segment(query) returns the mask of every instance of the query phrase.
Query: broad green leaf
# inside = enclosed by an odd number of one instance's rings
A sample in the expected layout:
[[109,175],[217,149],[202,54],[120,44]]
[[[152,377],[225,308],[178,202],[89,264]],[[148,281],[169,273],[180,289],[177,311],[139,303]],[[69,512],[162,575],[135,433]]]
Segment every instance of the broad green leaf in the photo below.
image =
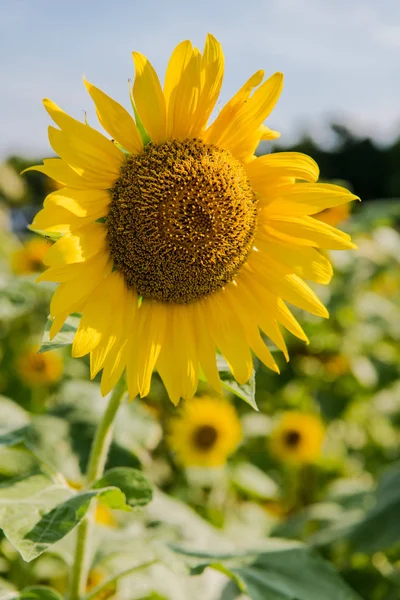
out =
[[213,568],[225,574],[233,580],[236,585],[237,591],[236,596],[227,596],[233,599],[245,594],[252,600],[360,600],[359,596],[344,582],[330,564],[311,552],[309,548],[300,543],[292,543],[280,540],[270,540],[266,545],[253,551],[249,551],[233,554],[219,554],[190,552],[178,547],[173,548],[182,555],[186,556],[194,574],[201,574],[207,566]]
[[20,443],[23,439],[30,421],[28,414],[18,405],[11,400],[3,396],[0,396],[0,446],[11,446]]
[[81,315],[77,313],[74,313],[68,317],[60,331],[51,341],[50,338],[50,330],[52,325],[52,321],[49,318],[46,323],[41,345],[38,352],[41,353],[68,345],[72,344],[74,337],[80,321]]
[[45,541],[36,542],[29,538],[29,534],[46,514],[73,495],[72,490],[51,478],[49,475],[39,472],[22,479],[10,480],[0,486],[0,526],[6,536],[27,563],[47,549],[49,542]]
[[231,474],[232,481],[236,487],[246,494],[257,499],[266,500],[279,497],[279,488],[275,481],[260,469],[251,463],[241,462],[233,467]]
[[116,467],[106,472],[103,477],[92,486],[93,489],[104,488],[110,486],[120,489],[124,494],[126,503],[131,507],[139,507],[148,504],[152,498],[152,488],[149,482],[143,474],[136,469],[124,467]]
[[109,486],[96,489],[84,490],[78,493],[44,473],[35,473],[23,479],[12,480],[0,486],[0,526],[9,540],[20,553],[24,560],[29,562],[47,550],[49,546],[60,540],[76,527],[86,514],[92,499],[97,498],[112,509],[131,510],[130,506],[126,503],[124,493],[118,488]]
[[398,464],[385,472],[377,487],[376,494],[376,504],[365,516],[363,520],[356,526],[350,536],[351,541],[357,550],[370,553],[381,550],[385,550],[400,542],[400,465]]
[[217,365],[222,385],[226,390],[240,398],[250,405],[253,409],[259,411],[255,399],[255,393],[256,389],[255,382],[255,373],[254,369],[250,379],[247,383],[243,384],[238,383],[233,376],[225,359],[221,355],[217,355]]

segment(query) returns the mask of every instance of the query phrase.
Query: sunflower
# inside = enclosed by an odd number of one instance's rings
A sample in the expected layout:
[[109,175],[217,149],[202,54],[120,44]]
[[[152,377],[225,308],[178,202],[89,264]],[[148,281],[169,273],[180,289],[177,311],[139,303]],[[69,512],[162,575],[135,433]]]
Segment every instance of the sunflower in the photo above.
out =
[[41,272],[45,267],[43,261],[44,257],[49,249],[50,245],[46,240],[40,237],[36,237],[27,241],[21,249],[15,251],[11,256],[11,268],[15,274],[20,275]]
[[233,406],[225,400],[208,397],[197,397],[185,402],[180,416],[172,419],[170,424],[169,443],[172,450],[176,453],[177,459],[181,464],[187,467],[214,467],[223,465],[226,461],[228,456],[234,452],[241,439],[241,428],[240,421]]
[[269,443],[271,450],[275,456],[284,461],[294,464],[302,464],[313,463],[320,457],[325,433],[325,428],[320,418],[313,414],[307,414],[295,411],[289,411],[284,413],[269,439]]
[[236,380],[242,385],[251,377],[254,354],[273,371],[280,372],[261,334],[267,336],[289,359],[281,325],[303,341],[308,339],[286,304],[290,303],[321,317],[328,317],[327,310],[303,279],[328,284],[332,275],[331,264],[318,248],[346,249],[354,248],[349,236],[312,217],[321,210],[349,202],[356,197],[341,186],[317,183],[319,166],[307,155],[291,152],[274,153],[259,157],[254,154],[260,140],[272,140],[280,135],[263,124],[278,100],[284,82],[280,72],[263,81],[264,73],[258,70],[208,124],[220,92],[225,64],[221,45],[209,34],[202,53],[187,40],[178,45],[169,60],[163,88],[148,58],[134,51],[135,77],[131,92],[134,119],[121,105],[86,80],[85,85],[94,102],[100,123],[112,140],[85,123],[78,122],[47,98],[43,104],[58,127],[49,127],[49,143],[60,158],[46,159],[43,165],[32,167],[62,183],[64,187],[50,194],[31,225],[34,230],[63,234],[44,257],[48,270],[38,278],[59,283],[50,304],[51,336],[55,336],[71,312],[83,313],[71,351],[76,358],[90,353],[92,378],[102,369],[102,394],[110,392],[126,368],[129,397],[148,395],[153,369],[157,369],[173,402],[194,396],[200,372],[218,392],[222,391],[216,361],[217,351],[224,355]]
[[20,353],[16,361],[16,369],[22,381],[30,387],[38,387],[51,385],[58,382],[61,378],[63,373],[63,360],[59,353],[53,351],[42,354],[38,354],[38,348],[31,347]]

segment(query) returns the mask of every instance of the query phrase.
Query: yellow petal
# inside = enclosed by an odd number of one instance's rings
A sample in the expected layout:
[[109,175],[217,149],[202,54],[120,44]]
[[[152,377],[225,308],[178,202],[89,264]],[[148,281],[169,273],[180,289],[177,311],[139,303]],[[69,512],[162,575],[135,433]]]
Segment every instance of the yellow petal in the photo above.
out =
[[73,230],[76,230],[84,226],[94,222],[107,214],[108,209],[102,209],[92,213],[84,217],[77,216],[62,206],[47,206],[36,214],[30,227],[30,230],[51,233],[66,233]]
[[224,134],[245,104],[247,102],[252,90],[260,84],[264,76],[264,71],[259,70],[249,78],[249,79],[223,108],[215,120],[210,126],[202,137],[208,143],[218,145]]
[[240,312],[243,312],[245,307],[253,321],[271,340],[284,354],[287,361],[289,359],[286,345],[277,321],[276,298],[272,297],[268,298],[264,293],[261,298],[255,291],[252,280],[246,279],[246,270],[242,270],[237,277],[237,285],[233,287],[232,294],[238,297],[233,299],[237,304],[237,312],[241,306]]
[[196,113],[194,117],[196,123],[195,130],[198,134],[204,129],[213,110],[219,95],[222,84],[224,69],[224,57],[221,45],[210,33],[207,36],[203,54],[201,58],[201,88]]
[[332,266],[328,259],[317,250],[311,247],[299,246],[259,234],[255,242],[259,252],[258,258],[262,261],[263,256],[270,256],[282,266],[282,272],[295,273],[303,278],[323,284],[328,284],[332,278],[333,272]]
[[36,282],[38,283],[42,281],[49,281],[53,282],[60,283],[66,282],[74,278],[80,274],[85,267],[87,263],[85,262],[81,262],[63,266],[50,268],[42,273],[37,277]]
[[98,345],[112,326],[115,316],[118,313],[120,300],[124,296],[125,290],[125,284],[124,277],[117,270],[102,281],[88,299],[83,310],[82,317],[73,342],[72,351],[72,356],[79,357],[86,355]]
[[67,233],[54,244],[46,255],[44,263],[48,266],[60,266],[64,264],[76,263],[85,261],[99,253],[104,253],[106,249],[106,243],[107,229],[102,223],[92,223],[74,232]]
[[295,152],[279,152],[262,156],[253,160],[245,165],[247,174],[254,190],[262,195],[265,192],[270,194],[269,189],[276,182],[277,178],[284,178],[289,177],[309,181],[317,181],[319,174],[319,169],[317,163],[310,157],[304,154]]
[[173,52],[169,61],[166,73],[164,87],[164,91],[167,113],[167,134],[170,138],[173,127],[174,121],[174,108],[177,89],[184,72],[192,56],[192,45],[190,41],[187,40],[180,43]]
[[137,365],[137,384],[141,398],[149,394],[150,389],[152,374],[163,344],[166,323],[168,316],[168,309],[163,303],[144,300],[141,305],[138,311],[138,327],[136,343],[139,349]]
[[308,216],[302,217],[276,216],[272,215],[262,224],[267,232],[275,237],[294,244],[321,248],[341,250],[357,248],[352,242],[349,235],[327,224]]
[[196,127],[195,116],[198,105],[201,84],[200,80],[201,56],[197,48],[190,49],[192,44],[183,42],[177,48],[172,55],[167,70],[165,86],[165,95],[167,103],[167,136],[172,139],[184,139],[188,137],[195,137],[199,132],[198,127]]
[[65,313],[70,314],[74,305],[78,302],[86,301],[91,293],[99,284],[112,270],[112,264],[107,254],[102,254],[92,261],[88,262],[84,269],[80,272],[78,276],[68,282],[60,284],[53,295],[50,306],[50,313],[51,317],[55,317],[59,314]]
[[94,190],[81,190],[70,188],[62,188],[49,194],[44,201],[44,207],[50,207],[59,206],[70,211],[75,215],[79,217],[85,217],[103,210],[105,215],[108,212],[107,207],[112,202],[112,197],[109,191],[104,189]]
[[226,359],[233,374],[238,383],[243,384],[247,382],[251,376],[253,368],[253,363],[250,349],[242,326],[238,319],[237,315],[228,308],[225,299],[224,289],[204,300],[207,307],[207,312],[206,317],[209,324],[210,332],[214,339],[217,348]]
[[160,144],[165,141],[166,135],[166,108],[164,96],[158,76],[150,62],[145,56],[138,52],[132,52],[135,68],[135,78],[132,90],[133,99],[141,120],[153,143]]
[[94,181],[99,189],[106,187],[111,188],[114,182],[119,176],[121,164],[113,165],[112,162],[91,151],[81,144],[73,144],[67,134],[51,126],[48,129],[49,142],[54,151],[84,179]]
[[[125,301],[122,307],[121,316],[121,320],[117,324],[118,329],[117,336],[117,340],[108,353],[104,361],[104,365],[101,383],[101,391],[104,396],[113,389],[119,380],[128,362],[131,337],[134,330],[138,307],[138,298],[136,292],[132,290],[126,290]],[[129,389],[130,397],[132,401],[137,394],[137,390]]]
[[125,163],[125,158],[122,152],[109,140],[99,132],[89,126],[74,119],[68,115],[59,107],[55,103],[48,99],[44,99],[43,103],[47,111],[56,124],[68,135],[70,143],[76,148],[81,147],[94,155],[99,157],[99,160],[108,160],[108,168],[117,168]]
[[[265,257],[261,265],[253,255],[247,264],[253,270],[255,275],[266,289],[294,305],[313,314],[327,318],[329,317],[329,313],[311,288],[295,274],[283,274],[278,264],[271,257]],[[264,266],[268,263],[268,269]]]
[[274,140],[280,138],[280,132],[275,131],[264,125],[261,125],[259,132],[260,134],[260,140],[267,141]]
[[240,296],[237,292],[237,286],[227,286],[225,292],[225,300],[230,306],[239,322],[242,324],[247,343],[251,349],[266,366],[279,374],[279,369],[271,353],[263,341],[260,334],[258,326],[255,319],[255,315],[253,315],[246,304],[242,304]]
[[[260,127],[272,111],[280,96],[283,85],[283,73],[275,73],[255,91],[245,104],[227,129],[222,135],[219,141],[219,145],[229,150],[238,159],[244,159],[253,154],[255,150],[261,135]],[[257,138],[248,137],[254,132],[257,134]]]
[[125,108],[101,90],[84,79],[84,83],[88,92],[95,103],[98,119],[104,130],[124,148],[129,152],[135,154],[139,154],[143,149],[143,142],[136,125],[131,115],[127,112]]
[[95,180],[85,178],[81,176],[73,169],[61,159],[56,158],[54,159],[45,159],[42,165],[33,166],[26,169],[21,173],[24,173],[32,170],[40,172],[62,184],[72,188],[84,189],[89,188],[108,189],[109,184],[104,182],[99,186]]
[[218,369],[217,366],[216,355],[217,351],[215,343],[209,331],[209,328],[205,316],[205,310],[202,302],[200,301],[193,304],[194,318],[194,325],[197,351],[200,364],[207,381],[218,393],[222,394],[222,387]]
[[168,307],[168,317],[164,342],[156,367],[172,401],[176,406],[181,398],[188,399],[192,397],[196,391],[198,379],[198,361],[195,342],[193,316],[193,306],[189,305],[172,305]]
[[276,198],[271,201],[267,206],[267,214],[298,216],[303,215],[313,215],[326,209],[348,203],[359,198],[346,189],[340,186],[330,184],[318,183],[302,183],[285,186],[281,186],[276,193]]

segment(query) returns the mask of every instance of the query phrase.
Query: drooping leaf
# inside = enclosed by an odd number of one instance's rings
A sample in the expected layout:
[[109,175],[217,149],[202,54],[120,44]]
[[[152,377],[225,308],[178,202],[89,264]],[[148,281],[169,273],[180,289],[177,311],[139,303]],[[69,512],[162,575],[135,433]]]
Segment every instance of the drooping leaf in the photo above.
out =
[[50,330],[52,325],[52,321],[49,318],[46,323],[41,345],[38,352],[41,353],[68,345],[72,344],[74,337],[80,321],[81,315],[77,313],[72,313],[66,320],[59,333],[50,341]]
[[40,541],[36,542],[28,538],[29,533],[47,512],[49,512],[56,506],[72,496],[73,492],[66,486],[56,481],[47,474],[39,472],[23,478],[10,480],[0,486],[0,525],[5,535],[11,543],[20,553],[24,560],[28,562],[43,552],[50,544]]
[[[271,540],[261,548],[236,554],[219,554],[191,552],[175,546],[173,549],[186,557],[193,574],[201,574],[207,566],[217,570],[228,576],[235,584],[236,588],[230,583],[227,594],[229,599],[239,598],[241,594],[245,594],[252,600],[311,600],[361,600],[359,596],[344,582],[330,564],[311,552],[307,546],[299,543],[293,543],[280,540]],[[232,594],[235,588],[236,596]]]
[[217,355],[217,365],[222,385],[226,390],[240,398],[250,405],[253,409],[259,411],[255,399],[255,393],[256,389],[255,380],[255,373],[254,369],[252,375],[247,383],[243,384],[238,383],[233,376],[225,359],[221,355]]
[[97,481],[92,487],[93,489],[104,488],[111,486],[115,487],[121,490],[125,496],[126,503],[131,507],[137,507],[144,506],[150,502],[152,498],[152,489],[151,485],[143,473],[136,469],[124,467],[117,467],[107,471],[100,480]]
[[47,550],[49,546],[60,540],[76,527],[86,514],[93,498],[98,498],[110,508],[124,510],[131,510],[131,506],[127,504],[124,493],[116,487],[104,487],[76,492],[45,473],[40,472],[31,475],[23,479],[11,480],[0,486],[0,526],[9,540],[20,553],[24,560],[29,562]]

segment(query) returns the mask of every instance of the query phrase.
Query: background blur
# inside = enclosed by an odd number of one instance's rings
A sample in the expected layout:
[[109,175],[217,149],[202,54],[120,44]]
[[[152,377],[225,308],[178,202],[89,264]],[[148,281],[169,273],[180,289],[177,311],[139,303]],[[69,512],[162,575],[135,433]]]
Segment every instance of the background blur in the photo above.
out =
[[[149,398],[130,407],[135,426],[125,417],[112,464],[140,464],[174,503],[153,509],[149,519],[167,523],[168,533],[178,524],[199,536],[204,524],[224,532],[231,540],[252,539],[259,541],[270,535],[306,541],[324,555],[364,600],[398,600],[400,596],[400,469],[400,102],[400,3],[396,0],[305,0],[191,1],[113,0],[54,2],[43,0],[0,0],[0,379],[1,411],[8,415],[10,399],[39,421],[48,410],[55,422],[70,419],[61,457],[57,453],[57,443],[40,449],[42,456],[48,454],[63,468],[75,465],[66,475],[69,481],[81,481],[93,426],[101,401],[97,381],[90,383],[88,361],[71,359],[69,346],[50,353],[36,355],[47,316],[53,284],[34,284],[49,242],[28,232],[27,226],[55,184],[39,173],[18,174],[22,169],[52,155],[47,140],[48,119],[40,98],[49,97],[78,119],[86,112],[91,125],[97,127],[94,109],[83,86],[82,75],[129,108],[127,80],[134,75],[130,51],[138,50],[148,56],[161,75],[177,42],[188,38],[201,47],[209,30],[221,41],[227,58],[221,105],[260,67],[270,74],[277,70],[285,72],[285,90],[267,125],[283,133],[276,143],[259,148],[259,153],[286,149],[305,152],[318,160],[322,180],[342,183],[364,200],[351,208],[353,214],[337,211],[321,217],[351,233],[360,250],[330,254],[336,271],[332,286],[316,289],[332,315],[328,322],[303,314],[299,317],[310,339],[310,346],[288,337],[290,364],[279,357],[280,378],[260,366],[256,374],[258,414],[236,396],[229,397],[242,426],[242,439],[238,449],[221,469],[195,470],[188,460],[178,459],[167,434],[175,414],[156,375]],[[61,587],[66,567],[60,562],[46,570],[39,562],[24,570],[3,538],[0,542],[0,588],[40,581]],[[300,427],[298,434],[316,446],[311,458],[294,464],[273,440],[285,414],[294,412],[315,416],[318,425]],[[19,447],[0,451],[0,482],[32,468],[32,460]],[[147,598],[174,600],[180,596],[149,583]],[[102,526],[114,528],[122,524],[108,514]],[[78,399],[82,408],[63,409],[71,399]],[[184,503],[192,509],[191,516],[181,508]],[[322,450],[315,440],[324,437]]]

